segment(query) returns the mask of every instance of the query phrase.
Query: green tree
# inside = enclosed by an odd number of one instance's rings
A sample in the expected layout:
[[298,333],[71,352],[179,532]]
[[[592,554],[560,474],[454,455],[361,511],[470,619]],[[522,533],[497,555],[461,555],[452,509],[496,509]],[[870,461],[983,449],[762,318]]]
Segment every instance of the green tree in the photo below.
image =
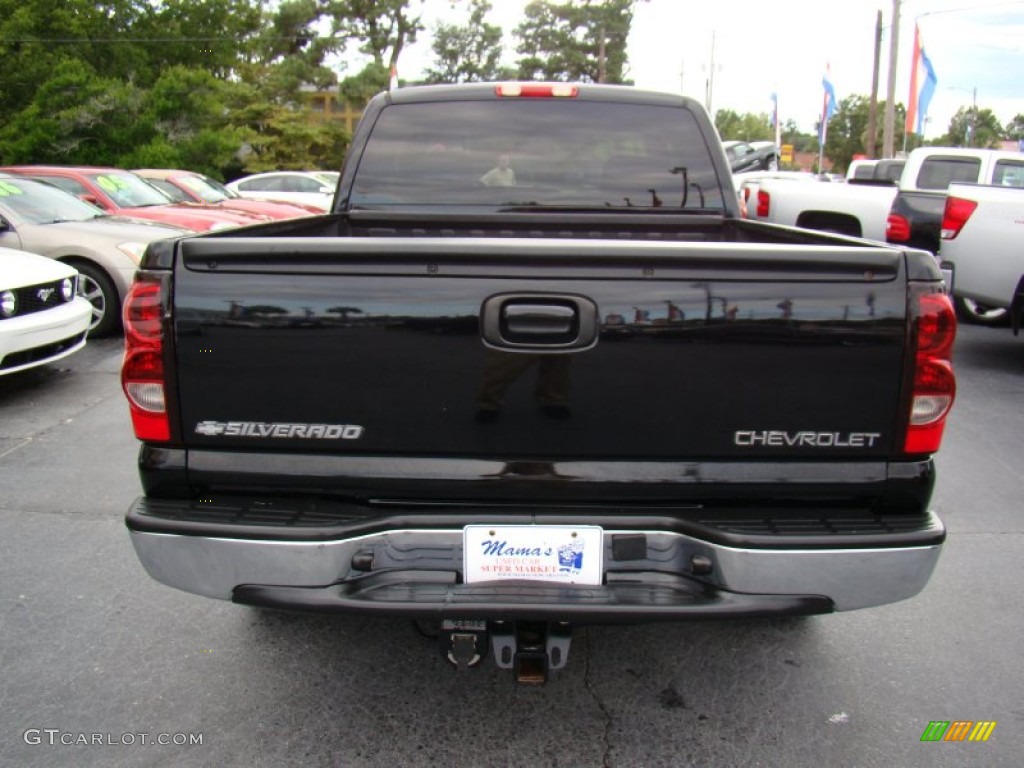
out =
[[483,81],[505,79],[512,74],[504,70],[500,64],[502,53],[502,28],[486,22],[486,17],[493,7],[487,0],[470,0],[470,12],[468,23],[464,26],[442,23],[435,26],[432,46],[436,62],[425,74],[426,82],[449,83]]
[[995,114],[989,109],[981,109],[974,106],[960,108],[951,119],[947,133],[943,140],[950,146],[960,146],[989,148],[998,147],[1004,132]]
[[306,101],[308,88],[336,88],[338,77],[327,65],[329,55],[354,45],[370,56],[371,65],[350,80],[363,91],[356,104],[386,85],[389,66],[420,29],[419,10],[424,0],[283,0],[275,5],[257,0],[53,0],[0,0],[0,50],[5,66],[0,69],[0,161],[193,167],[220,176],[258,167],[339,167],[349,137],[341,125],[317,118]]
[[[0,38],[6,66],[0,70],[0,95],[6,108],[0,122],[0,158],[9,161],[123,165],[175,165],[213,171],[213,166],[230,159],[242,144],[243,127],[230,124],[229,91],[239,88],[245,65],[258,59],[272,63],[275,55],[268,42],[283,35],[273,32],[274,17],[264,14],[259,0],[185,0],[154,2],[147,0],[108,0],[102,4],[84,0],[38,0],[32,3],[0,0]],[[252,76],[266,88],[283,79],[270,77],[264,65]],[[293,94],[304,76],[286,81]],[[281,67],[294,67],[296,57],[291,55]],[[267,40],[258,34],[266,28]]]
[[341,80],[338,89],[339,98],[343,101],[352,104],[364,104],[377,93],[388,89],[390,81],[390,71],[383,65],[375,62],[371,62],[358,72]]
[[1024,139],[1024,113],[1019,113],[1004,127],[1004,135],[1007,140],[1019,141]]
[[741,115],[732,110],[725,109],[716,111],[715,118],[715,126],[723,140],[759,141],[766,140],[774,140],[774,130],[772,126],[770,115],[766,113],[746,113]]
[[56,63],[54,72],[40,86],[31,103],[7,120],[0,129],[0,157],[6,163],[117,164],[125,148],[136,146],[147,139],[145,126],[135,117],[142,108],[145,93],[132,82],[99,76],[84,60],[66,59]]
[[[151,4],[139,3],[148,9],[132,27],[133,37],[139,40],[138,46],[144,49],[149,74],[143,81],[146,86],[155,81],[170,67],[182,66],[202,70],[221,78],[230,78],[236,71],[238,66],[259,51],[259,35],[268,22],[259,2],[252,0],[165,0]],[[160,42],[147,43],[147,39]]]
[[526,5],[524,21],[514,30],[519,43],[518,77],[527,80],[540,80],[627,83],[626,74],[627,63],[626,44],[632,23],[635,0],[570,0],[561,4],[536,0]]
[[216,177],[221,176],[223,168],[229,165],[249,134],[243,127],[231,124],[228,102],[236,86],[202,70],[190,69],[180,65],[167,69],[146,94],[140,120],[150,132],[149,142],[126,149],[119,163],[126,167],[164,167],[185,168],[206,173]]
[[817,150],[817,137],[809,133],[801,132],[798,125],[795,120],[789,119],[783,125],[781,133],[782,144],[787,144],[793,146],[795,152],[811,152]]
[[[842,100],[829,122],[826,139],[825,156],[832,161],[834,171],[841,173],[846,171],[855,156],[866,154],[870,102],[867,96],[854,94]],[[875,147],[883,146],[884,128],[884,121],[876,120]],[[905,119],[905,107],[901,104],[897,104],[894,113],[896,126],[903,126]],[[920,136],[910,135],[905,137],[906,149],[911,149],[921,144]],[[877,104],[877,115],[883,115],[887,104],[883,101]],[[816,141],[813,150],[817,151],[820,145]]]
[[374,64],[385,67],[389,71],[397,67],[400,55],[405,46],[416,41],[418,33],[423,30],[422,13],[423,0],[414,1],[416,7],[410,8],[409,0],[325,0],[324,5],[326,12],[332,23],[332,34],[340,36],[347,44],[355,43],[359,52],[369,57]]
[[240,148],[236,159],[223,168],[225,177],[270,170],[285,169],[304,170],[313,168],[334,169],[340,168],[349,139],[347,131],[337,122],[314,119],[309,110],[274,102],[252,84],[247,84],[232,92],[229,107],[231,124],[246,141]]
[[350,103],[362,104],[379,91],[386,89],[390,80],[390,72],[398,70],[399,57],[405,46],[416,41],[419,32],[423,31],[422,16],[423,0],[413,0],[415,6],[411,8],[409,0],[323,0],[323,10],[331,22],[332,35],[340,38],[346,50],[354,44],[358,52],[369,58],[369,62],[360,70],[341,80],[338,97]]
[[832,160],[834,172],[844,173],[849,166],[854,156],[865,153],[870,104],[867,97],[859,95],[852,95],[841,100],[835,113],[829,122],[826,140],[825,155]]
[[236,142],[236,150],[222,167],[224,177],[275,169],[339,168],[350,137],[341,124],[320,119],[309,106],[306,93],[311,90],[336,88],[338,77],[327,65],[327,56],[345,48],[346,38],[338,35],[322,36],[318,30],[329,16],[328,9],[315,0],[287,0],[267,17],[246,61],[238,66],[238,83],[226,92],[228,125]]
[[260,34],[252,47],[253,55],[248,61],[242,78],[266,87],[279,98],[286,100],[294,97],[301,85],[310,84],[319,87],[330,87],[336,84],[337,77],[325,63],[328,56],[341,52],[346,42],[341,38],[320,36],[317,28],[322,22],[323,10],[315,0],[288,0],[279,5],[276,12],[267,19]]
[[82,61],[87,69],[113,79],[125,79],[132,70],[128,63],[135,59],[137,67],[145,68],[145,51],[134,51],[135,46],[128,41],[117,45],[114,41],[130,36],[133,23],[147,11],[130,0],[115,0],[100,7],[89,0],[37,0],[28,4],[22,0],[0,0],[0,54],[3,64],[0,74],[0,101],[3,105],[5,115],[12,115],[27,107],[35,98],[37,90],[53,76],[63,61]]
[[249,141],[243,158],[245,171],[251,173],[280,169],[306,170],[312,168],[323,168],[336,169],[341,167],[348,138],[343,127],[327,121],[317,123],[309,120],[299,112],[284,110],[271,110],[265,114],[261,131]]

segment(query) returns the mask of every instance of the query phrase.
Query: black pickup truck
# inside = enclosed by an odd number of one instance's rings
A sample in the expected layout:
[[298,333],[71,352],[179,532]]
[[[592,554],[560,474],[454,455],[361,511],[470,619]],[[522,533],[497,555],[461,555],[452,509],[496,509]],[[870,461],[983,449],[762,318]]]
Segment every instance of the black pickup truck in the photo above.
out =
[[933,460],[956,389],[950,359],[956,321],[933,257],[925,252],[741,220],[726,158],[705,110],[692,99],[614,86],[522,83],[406,88],[377,96],[366,109],[342,172],[332,214],[152,244],[125,305],[126,350],[122,379],[140,448],[141,495],[126,515],[131,539],[146,570],[158,581],[197,594],[266,608],[373,613],[437,624],[445,657],[463,666],[488,655],[527,682],[565,665],[573,624],[817,614],[889,603],[918,594],[934,569],[946,532],[928,504],[935,478]]

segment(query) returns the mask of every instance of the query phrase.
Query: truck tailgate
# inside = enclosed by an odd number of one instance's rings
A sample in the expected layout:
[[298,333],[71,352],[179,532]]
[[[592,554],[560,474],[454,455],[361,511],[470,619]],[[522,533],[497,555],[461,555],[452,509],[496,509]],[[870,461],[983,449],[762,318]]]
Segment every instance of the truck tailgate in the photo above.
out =
[[174,297],[177,410],[184,442],[190,448],[393,457],[649,460],[876,459],[890,456],[896,439],[906,324],[901,254],[883,248],[827,246],[791,250],[771,245],[488,239],[328,238],[308,240],[238,238],[183,240],[179,247]]

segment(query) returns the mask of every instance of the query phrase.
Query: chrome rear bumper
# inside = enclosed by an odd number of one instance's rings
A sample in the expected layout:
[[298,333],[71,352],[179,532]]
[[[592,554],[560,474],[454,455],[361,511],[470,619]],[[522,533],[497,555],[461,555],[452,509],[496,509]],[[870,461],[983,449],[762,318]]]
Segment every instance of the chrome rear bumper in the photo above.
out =
[[345,611],[432,618],[546,618],[572,620],[672,619],[842,611],[890,603],[912,597],[924,588],[939,558],[944,531],[938,519],[931,515],[928,541],[919,545],[878,546],[878,534],[867,539],[870,545],[833,547],[739,548],[681,532],[622,528],[604,531],[604,585],[588,587],[518,581],[462,584],[462,531],[458,528],[409,528],[318,540],[243,538],[131,530],[131,539],[142,564],[154,579],[175,588],[210,597],[285,608]]

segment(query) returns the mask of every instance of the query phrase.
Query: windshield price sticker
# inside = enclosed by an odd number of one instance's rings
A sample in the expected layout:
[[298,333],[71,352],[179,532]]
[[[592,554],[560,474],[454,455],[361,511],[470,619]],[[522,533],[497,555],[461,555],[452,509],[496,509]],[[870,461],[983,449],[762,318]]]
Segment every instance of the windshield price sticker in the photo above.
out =
[[558,526],[524,525],[500,526],[472,525],[464,528],[464,578],[466,583],[515,580],[523,580],[596,586],[602,584],[603,564],[603,530],[597,526]]
[[20,195],[23,194],[23,190],[13,184],[6,181],[0,181],[0,196]]

